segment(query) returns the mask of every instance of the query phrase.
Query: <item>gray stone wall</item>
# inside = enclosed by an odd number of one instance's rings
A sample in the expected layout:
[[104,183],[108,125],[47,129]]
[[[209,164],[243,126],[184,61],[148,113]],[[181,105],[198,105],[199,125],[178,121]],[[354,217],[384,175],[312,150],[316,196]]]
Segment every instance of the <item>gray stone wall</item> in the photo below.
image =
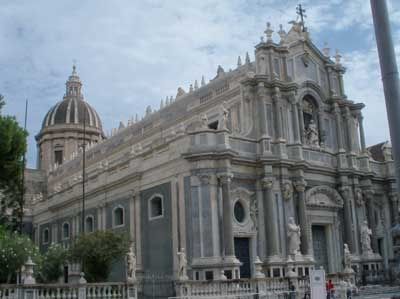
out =
[[[173,275],[173,254],[177,254],[172,252],[172,228],[171,183],[164,183],[164,184],[144,190],[140,192],[141,204],[141,220],[142,252],[143,268],[145,272],[166,275]],[[155,195],[160,195],[163,200],[163,216],[155,219],[149,219],[149,200]]]

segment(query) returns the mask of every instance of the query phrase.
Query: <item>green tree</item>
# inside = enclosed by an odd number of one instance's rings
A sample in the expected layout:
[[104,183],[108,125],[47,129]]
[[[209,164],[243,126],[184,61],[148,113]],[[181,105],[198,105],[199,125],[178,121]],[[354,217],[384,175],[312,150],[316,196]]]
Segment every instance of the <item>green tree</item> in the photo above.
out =
[[93,233],[80,235],[75,241],[70,250],[71,259],[76,262],[82,262],[84,269],[86,279],[90,282],[102,282],[106,281],[110,273],[111,269],[113,263],[124,258],[128,251],[129,247],[128,237],[124,234],[115,233],[111,231],[97,231]]
[[47,283],[57,282],[60,277],[62,276],[63,272],[63,266],[66,264],[68,256],[68,250],[61,245],[53,243],[43,255],[42,262],[41,266],[39,270],[40,280]]
[[27,236],[18,234],[19,233],[8,231],[0,226],[0,283],[10,283],[15,282],[16,278],[16,274],[21,270],[21,267],[25,264],[29,256],[37,265],[40,269],[41,261],[41,256],[38,249]]
[[0,223],[12,229],[16,229],[19,222],[22,217],[24,202],[22,196],[22,181],[24,173],[23,170],[23,158],[27,148],[26,138],[28,134],[24,129],[20,127],[15,117],[3,115],[2,110],[5,104],[4,97],[0,94],[0,209]]

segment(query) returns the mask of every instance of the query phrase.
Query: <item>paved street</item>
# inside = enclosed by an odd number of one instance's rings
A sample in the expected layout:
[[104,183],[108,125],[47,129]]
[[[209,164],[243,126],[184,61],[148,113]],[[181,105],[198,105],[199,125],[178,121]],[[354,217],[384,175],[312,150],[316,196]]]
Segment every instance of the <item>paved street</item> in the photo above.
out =
[[400,296],[400,292],[396,292],[398,293],[381,294],[379,294],[368,296],[362,296],[353,297],[356,299],[356,298],[365,299],[389,299],[396,295],[399,296]]

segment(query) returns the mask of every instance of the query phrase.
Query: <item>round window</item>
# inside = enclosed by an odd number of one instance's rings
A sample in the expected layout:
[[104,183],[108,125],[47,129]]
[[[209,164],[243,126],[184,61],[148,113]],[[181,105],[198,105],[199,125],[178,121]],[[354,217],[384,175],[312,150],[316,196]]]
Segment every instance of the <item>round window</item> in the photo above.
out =
[[245,219],[245,210],[241,202],[237,200],[234,206],[234,215],[236,219],[239,223],[242,223]]

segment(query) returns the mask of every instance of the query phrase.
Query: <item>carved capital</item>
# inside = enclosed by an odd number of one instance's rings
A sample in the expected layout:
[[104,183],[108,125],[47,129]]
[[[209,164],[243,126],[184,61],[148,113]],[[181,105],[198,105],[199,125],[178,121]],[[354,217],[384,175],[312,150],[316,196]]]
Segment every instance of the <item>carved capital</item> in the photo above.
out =
[[349,186],[341,186],[339,189],[340,194],[345,198],[348,198],[350,195],[351,187]]
[[217,176],[221,183],[222,184],[226,184],[230,183],[233,177],[233,174],[228,172],[224,172],[226,173],[218,173]]
[[294,186],[297,192],[305,192],[305,191],[307,184],[305,180],[299,180],[295,182],[294,181]]
[[133,201],[134,200],[139,196],[139,191],[136,189],[132,189],[130,193],[131,193],[131,197]]
[[272,179],[268,177],[264,177],[261,181],[262,184],[262,188],[265,189],[271,189],[273,185],[273,183]]
[[375,194],[374,190],[370,189],[365,190],[363,192],[365,197],[368,201],[373,200],[374,196],[374,192]]
[[294,92],[290,92],[288,95],[288,97],[287,97],[289,102],[293,105],[296,105],[298,101],[297,102],[296,96]]
[[198,177],[202,185],[206,185],[210,184],[211,179],[211,175],[206,173],[201,173],[203,174],[199,174]]

